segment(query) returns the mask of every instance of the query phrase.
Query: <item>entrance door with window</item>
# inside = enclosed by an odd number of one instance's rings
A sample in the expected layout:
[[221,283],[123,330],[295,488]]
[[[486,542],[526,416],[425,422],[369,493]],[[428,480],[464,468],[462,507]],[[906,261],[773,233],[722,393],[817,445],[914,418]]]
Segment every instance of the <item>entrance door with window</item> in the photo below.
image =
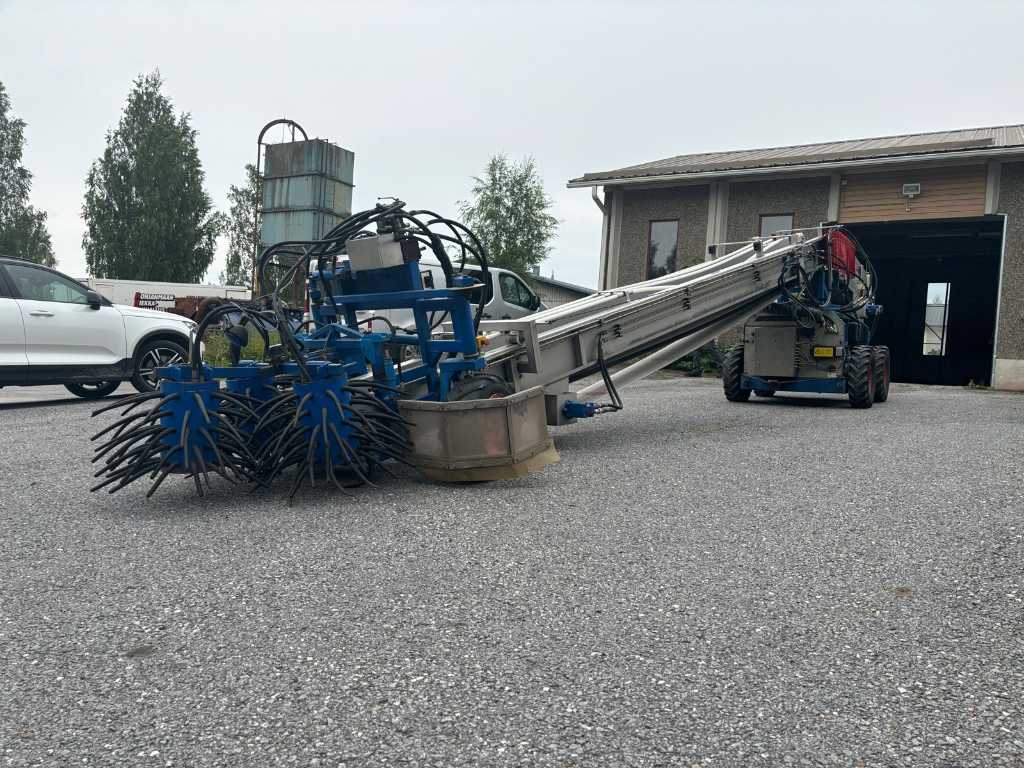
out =
[[900,382],[952,385],[989,384],[991,374],[1002,229],[1002,220],[988,217],[958,220],[857,224],[850,226],[871,258],[879,277],[877,301],[885,307],[874,332],[873,343],[890,347],[892,380]]
[[979,275],[970,273],[994,271],[995,265],[949,261],[934,263],[926,271],[923,264],[910,260],[876,261],[880,276],[879,300],[885,309],[876,329],[875,343],[888,345],[892,350],[892,378],[896,381],[930,384],[963,385],[970,383],[987,384],[990,378],[995,305],[987,280],[979,282]]
[[27,358],[29,366],[114,365],[127,357],[124,321],[119,311],[103,304],[97,310],[89,305],[85,287],[48,269],[30,264],[7,264],[3,267],[12,286],[23,324]]
[[994,302],[991,297],[979,295],[977,282],[954,268],[925,276],[915,276],[912,269],[903,270],[902,280],[891,262],[879,271],[886,276],[880,285],[879,298],[885,309],[876,329],[874,341],[891,347],[892,377],[894,381],[930,384],[963,385],[970,383],[987,384],[991,375],[992,329],[994,322]]

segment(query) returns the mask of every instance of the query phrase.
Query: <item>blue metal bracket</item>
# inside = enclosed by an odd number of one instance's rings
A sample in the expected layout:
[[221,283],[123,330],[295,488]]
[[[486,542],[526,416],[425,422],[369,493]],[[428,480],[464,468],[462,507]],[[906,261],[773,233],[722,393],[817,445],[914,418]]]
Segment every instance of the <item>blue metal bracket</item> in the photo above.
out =
[[742,375],[741,380],[741,388],[752,390],[762,390],[841,394],[847,392],[846,381],[842,378],[803,378],[776,380],[750,375]]

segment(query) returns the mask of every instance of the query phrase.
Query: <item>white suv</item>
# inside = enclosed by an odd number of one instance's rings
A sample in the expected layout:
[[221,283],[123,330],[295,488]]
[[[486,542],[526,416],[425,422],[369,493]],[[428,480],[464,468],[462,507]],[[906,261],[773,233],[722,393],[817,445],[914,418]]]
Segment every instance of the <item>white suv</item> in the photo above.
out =
[[73,394],[86,398],[104,397],[114,391],[122,381],[130,380],[139,391],[152,391],[156,386],[155,368],[187,360],[190,333],[197,325],[191,320],[166,312],[113,304],[78,282],[52,269],[17,259],[0,257],[0,387],[48,384],[64,384]]

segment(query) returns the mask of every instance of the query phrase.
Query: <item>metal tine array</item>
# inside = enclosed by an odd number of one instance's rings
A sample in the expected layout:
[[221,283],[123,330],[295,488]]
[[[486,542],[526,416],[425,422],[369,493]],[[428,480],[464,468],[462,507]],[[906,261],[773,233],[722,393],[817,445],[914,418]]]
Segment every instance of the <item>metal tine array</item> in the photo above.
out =
[[[374,484],[370,477],[378,466],[393,475],[383,462],[390,459],[411,465],[407,458],[412,446],[403,430],[404,421],[383,402],[371,394],[374,387],[365,385],[349,386],[338,384],[337,388],[326,387],[319,401],[310,391],[300,395],[292,390],[266,401],[254,429],[255,433],[271,435],[265,440],[260,468],[261,481],[268,485],[290,469],[296,470],[287,495],[290,502],[308,477],[310,487],[315,487],[318,475],[342,492],[362,484]],[[353,475],[351,483],[338,475]]]
[[376,382],[340,378],[327,384],[299,383],[298,387],[315,387],[320,397],[295,391],[296,382],[282,379],[277,386],[292,386],[262,400],[242,392],[225,390],[213,382],[162,382],[160,391],[133,396],[96,409],[94,416],[120,408],[119,417],[91,437],[99,442],[92,462],[103,462],[94,475],[101,480],[91,489],[115,492],[146,476],[152,481],[146,495],[151,497],[171,473],[192,481],[200,496],[211,486],[211,473],[234,483],[245,481],[264,488],[288,472],[293,472],[288,493],[289,503],[307,479],[311,488],[321,479],[343,492],[363,484],[373,485],[372,475],[378,470],[394,475],[387,463],[393,460],[413,467],[408,457],[412,448],[406,429],[408,423],[391,408],[383,398],[396,390]]
[[[199,391],[189,391],[186,384],[178,391],[158,391],[121,400],[94,411],[93,417],[127,404],[118,419],[95,434],[91,440],[107,439],[96,448],[93,463],[103,460],[103,464],[93,475],[101,480],[91,490],[96,491],[109,486],[108,492],[113,493],[147,475],[152,482],[146,496],[151,497],[170,474],[180,474],[193,481],[199,495],[204,495],[204,486],[210,487],[210,473],[216,473],[232,483],[242,480],[257,481],[254,469],[256,462],[247,440],[239,431],[236,422],[255,417],[255,412],[240,398],[233,394],[217,391],[210,392],[209,406]],[[133,412],[144,404],[150,405],[148,410]]]

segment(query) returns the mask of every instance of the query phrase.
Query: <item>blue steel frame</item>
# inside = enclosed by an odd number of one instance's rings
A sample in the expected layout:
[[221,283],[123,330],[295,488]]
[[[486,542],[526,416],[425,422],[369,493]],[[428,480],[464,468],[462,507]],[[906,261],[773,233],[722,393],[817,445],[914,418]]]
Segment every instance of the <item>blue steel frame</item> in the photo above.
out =
[[[365,271],[357,274],[341,269],[337,282],[351,293],[335,293],[335,275],[330,271],[310,274],[310,295],[315,331],[296,336],[308,351],[329,350],[329,357],[344,363],[349,376],[373,372],[376,379],[393,386],[425,379],[428,392],[424,399],[445,401],[453,380],[466,371],[483,370],[487,362],[479,355],[472,306],[466,297],[474,282],[469,276],[456,276],[454,288],[423,289],[418,262],[412,261],[398,266]],[[414,314],[416,334],[364,332],[358,330],[358,310],[409,309]],[[420,365],[398,369],[385,354],[386,344],[411,345],[419,347]],[[433,337],[431,320],[440,313],[447,313],[454,327],[451,338],[438,339]],[[446,354],[463,356],[441,360]],[[345,316],[338,318],[336,308]]]
[[[484,369],[487,361],[479,354],[472,305],[466,297],[475,284],[469,276],[455,276],[453,288],[423,289],[418,262],[412,261],[399,266],[370,270],[357,274],[340,270],[338,283],[351,293],[334,294],[335,276],[331,271],[315,272],[308,279],[314,329],[295,336],[307,354],[322,356],[322,361],[343,367],[346,378],[357,377],[372,373],[377,382],[393,387],[423,380],[428,392],[422,399],[444,401],[454,380],[465,372]],[[246,360],[230,367],[203,366],[205,380],[226,380],[228,390],[259,399],[272,396],[274,373],[299,373],[296,363],[273,365]],[[384,333],[358,330],[358,310],[411,309],[415,319],[416,333]],[[397,367],[386,352],[388,345],[418,346],[420,361],[418,365]],[[452,321],[453,331],[449,338],[433,338],[432,319],[446,313]],[[160,378],[184,382],[191,377],[189,365],[160,369]],[[307,367],[323,363],[311,359]]]
[[744,374],[741,378],[741,385],[742,389],[759,390],[786,391],[842,394],[847,392],[846,378],[828,378],[824,379],[810,378],[802,378],[779,380]]
[[[296,377],[291,386],[299,400],[297,422],[311,433],[308,461],[324,462],[330,470],[350,463],[360,442],[345,416],[353,395],[347,388],[348,379],[372,373],[375,381],[396,389],[378,388],[377,394],[394,408],[400,384],[424,381],[428,400],[446,401],[452,382],[465,372],[484,369],[486,362],[479,352],[472,306],[467,297],[475,282],[467,276],[455,276],[453,288],[424,289],[417,260],[397,266],[340,275],[341,294],[334,292],[334,276],[318,270],[309,280],[314,329],[294,336],[305,352],[300,362],[265,363],[248,360],[226,367],[202,364],[202,376],[195,381],[190,363],[159,368],[157,375],[166,410],[157,433],[164,466],[188,471],[195,461],[201,470],[221,465],[218,444],[222,430],[231,430],[230,438],[242,443],[267,440],[266,428],[254,433],[262,422],[252,408],[275,399],[279,394],[274,378],[278,373]],[[358,310],[412,309],[417,333],[385,333],[359,330]],[[246,409],[252,416],[235,427],[230,419],[221,419],[219,390],[222,386],[235,395],[233,410]],[[388,353],[389,345],[417,345],[421,362],[416,366],[396,367]],[[433,338],[433,318],[446,315],[451,319],[452,332],[448,338]]]

